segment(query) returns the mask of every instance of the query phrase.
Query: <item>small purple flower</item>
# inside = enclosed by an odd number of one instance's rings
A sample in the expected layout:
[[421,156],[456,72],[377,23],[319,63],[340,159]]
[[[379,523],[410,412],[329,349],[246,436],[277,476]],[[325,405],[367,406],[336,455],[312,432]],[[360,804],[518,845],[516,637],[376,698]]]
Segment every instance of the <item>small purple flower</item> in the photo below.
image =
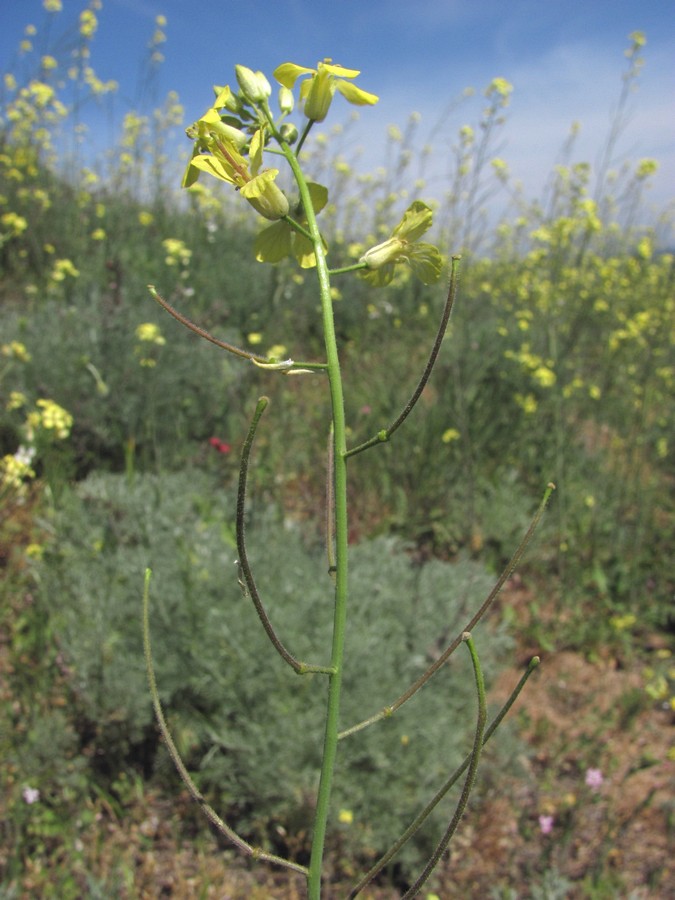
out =
[[586,770],[585,780],[585,784],[593,790],[598,790],[604,781],[603,775],[600,769],[594,768],[590,768]]
[[538,819],[540,830],[542,834],[547,835],[551,833],[553,829],[554,823],[554,817],[551,815],[540,815]]
[[40,793],[38,789],[27,786],[23,788],[22,795],[24,800],[26,804],[31,805],[39,801],[40,797]]

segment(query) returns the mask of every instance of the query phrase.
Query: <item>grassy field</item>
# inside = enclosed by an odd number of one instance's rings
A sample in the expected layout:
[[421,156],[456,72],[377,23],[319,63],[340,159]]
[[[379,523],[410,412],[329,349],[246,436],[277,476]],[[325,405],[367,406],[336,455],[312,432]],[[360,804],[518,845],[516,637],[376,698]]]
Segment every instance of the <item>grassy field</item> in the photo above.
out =
[[[174,94],[157,111],[129,111],[108,154],[86,162],[72,151],[77,117],[60,83],[65,60],[46,56],[34,71],[5,72],[0,119],[0,619],[1,897],[26,897],[303,897],[301,879],[245,863],[209,831],[176,775],[156,730],[144,670],[140,617],[144,568],[155,571],[153,608],[158,678],[177,744],[204,794],[241,832],[271,851],[306,862],[318,764],[312,738],[322,713],[304,687],[262,664],[264,645],[237,583],[234,519],[239,454],[256,400],[263,392],[272,399],[249,478],[251,551],[284,625],[310,655],[329,627],[322,593],[311,576],[323,562],[326,423],[331,419],[321,378],[288,378],[234,361],[181,327],[151,301],[148,282],[209,333],[268,357],[321,360],[324,347],[311,271],[255,261],[256,224],[231,194],[201,185],[180,194],[182,109]],[[671,853],[674,684],[675,443],[674,267],[671,219],[648,212],[642,200],[658,162],[640,159],[614,168],[611,133],[602,172],[573,157],[553,171],[546,196],[530,202],[511,189],[506,163],[491,154],[509,96],[492,83],[483,120],[460,130],[455,148],[457,173],[435,208],[435,239],[446,254],[463,254],[460,295],[436,367],[407,428],[375,455],[363,454],[350,471],[351,542],[357,602],[351,641],[348,719],[371,706],[373,690],[391,698],[467,619],[512,554],[549,481],[557,489],[535,542],[503,592],[481,639],[490,664],[490,703],[503,702],[532,654],[543,658],[503,734],[490,745],[475,798],[431,889],[438,897],[555,898],[663,897],[675,882]],[[471,746],[471,680],[453,664],[454,696],[431,695],[346,753],[329,843],[326,898],[343,896],[444,774]],[[335,294],[336,323],[342,348],[350,442],[355,446],[392,420],[416,384],[442,312],[444,288],[416,283],[399,271],[390,287],[375,289],[357,278]],[[354,170],[330,151],[330,131],[307,143],[306,169],[343,203],[322,213],[333,268],[349,265],[390,230],[414,195],[404,189],[416,138],[414,116],[406,133],[390,131],[392,167],[373,174]],[[363,897],[397,898],[435,840],[432,825]],[[107,93],[83,55],[70,78],[80,98]],[[481,197],[512,192],[508,215],[497,223],[483,217]],[[637,79],[642,41],[632,38],[625,79]],[[386,786],[395,774],[401,789],[390,797]],[[78,40],[87,47],[87,17]]]

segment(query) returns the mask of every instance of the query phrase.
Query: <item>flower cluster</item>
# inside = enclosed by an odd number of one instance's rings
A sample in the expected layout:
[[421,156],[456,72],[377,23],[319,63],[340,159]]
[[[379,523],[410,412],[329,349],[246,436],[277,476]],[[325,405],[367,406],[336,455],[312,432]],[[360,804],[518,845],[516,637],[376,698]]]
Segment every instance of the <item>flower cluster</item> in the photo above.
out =
[[[359,105],[376,103],[378,98],[354,85],[353,80],[361,73],[334,64],[328,59],[317,64],[316,70],[286,62],[276,69],[274,75],[281,86],[278,99],[280,118],[275,122],[268,102],[273,90],[264,74],[241,65],[234,67],[239,90],[234,92],[229,85],[216,88],[215,102],[199,120],[187,129],[188,136],[194,141],[194,150],[183,180],[184,188],[194,185],[201,172],[205,172],[235,187],[260,215],[272,222],[286,218],[290,208],[288,199],[276,183],[278,168],[263,168],[263,153],[272,133],[278,141],[291,143],[298,138],[297,127],[283,121],[294,108],[292,90],[299,76],[310,75],[302,83],[300,94],[304,112],[310,123],[324,121],[336,90],[351,103]],[[290,252],[290,237],[280,232],[267,238],[276,238],[277,249],[269,251],[272,256]]]
[[26,432],[29,440],[33,442],[39,429],[45,431],[62,440],[69,436],[73,421],[73,417],[68,411],[52,400],[48,399],[38,399],[36,403],[36,409],[28,414],[26,422]]
[[[22,497],[27,482],[36,477],[34,463],[39,447],[54,440],[63,440],[69,436],[73,421],[72,415],[53,400],[41,398],[37,400],[33,408],[28,411],[20,428],[24,441],[13,454],[5,454],[0,460],[0,493],[11,492],[17,496]],[[27,363],[31,361],[31,355],[23,343],[15,339],[0,347],[0,355],[8,359],[8,364],[3,373],[7,372],[12,362]],[[30,401],[22,391],[11,390],[4,408],[10,413],[25,409]]]
[[157,362],[156,357],[151,355],[151,347],[161,347],[166,344],[166,340],[162,334],[159,326],[154,323],[145,322],[138,325],[135,331],[135,336],[140,343],[135,347],[135,352],[139,359],[140,365],[145,368],[152,368],[156,366]]

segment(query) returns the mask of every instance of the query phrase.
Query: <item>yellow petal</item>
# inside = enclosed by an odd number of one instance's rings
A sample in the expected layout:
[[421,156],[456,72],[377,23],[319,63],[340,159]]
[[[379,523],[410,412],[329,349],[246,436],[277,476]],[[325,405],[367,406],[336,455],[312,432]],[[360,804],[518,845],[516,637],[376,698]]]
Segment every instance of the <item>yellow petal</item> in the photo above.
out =
[[391,235],[411,242],[415,241],[431,227],[433,216],[431,208],[421,201],[414,201],[405,212],[401,220],[392,233]]
[[281,219],[288,214],[289,210],[288,200],[280,188],[276,185],[274,180],[279,173],[278,169],[268,169],[258,174],[240,188],[240,193],[253,206],[256,211],[267,219],[274,220]]
[[231,184],[236,184],[232,170],[228,170],[222,162],[222,161],[211,155],[198,154],[191,161],[191,168],[206,172],[219,179]]
[[407,257],[413,274],[425,284],[432,284],[438,281],[442,273],[443,267],[443,259],[440,253],[436,247],[430,244],[424,243],[416,243],[411,247]]
[[304,74],[316,74],[316,70],[304,67],[291,63],[284,63],[277,67],[274,71],[273,75],[276,80],[285,87],[292,89],[298,77]]
[[351,103],[355,105],[373,105],[378,102],[379,98],[378,96],[363,90],[350,82],[338,80],[336,83],[337,90]]
[[254,247],[255,257],[258,261],[275,264],[291,254],[291,230],[289,225],[282,221],[278,221],[263,230],[256,236]]
[[342,78],[354,78],[361,74],[359,70],[354,70],[343,67],[339,65],[326,61],[319,63],[319,68],[328,72],[332,75]]

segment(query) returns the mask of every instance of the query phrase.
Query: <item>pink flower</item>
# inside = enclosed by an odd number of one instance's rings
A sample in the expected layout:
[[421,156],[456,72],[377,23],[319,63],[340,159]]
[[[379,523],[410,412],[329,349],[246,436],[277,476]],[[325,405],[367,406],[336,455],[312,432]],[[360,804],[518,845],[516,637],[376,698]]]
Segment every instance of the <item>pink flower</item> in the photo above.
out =
[[585,780],[585,784],[593,790],[597,790],[603,784],[604,780],[601,770],[596,768],[590,768],[586,770]]
[[223,441],[219,438],[214,436],[209,439],[209,444],[216,450],[220,453],[224,454],[228,454],[231,450],[231,445]]
[[542,834],[547,835],[551,833],[553,829],[554,823],[554,817],[551,815],[540,815],[538,819],[540,830]]

